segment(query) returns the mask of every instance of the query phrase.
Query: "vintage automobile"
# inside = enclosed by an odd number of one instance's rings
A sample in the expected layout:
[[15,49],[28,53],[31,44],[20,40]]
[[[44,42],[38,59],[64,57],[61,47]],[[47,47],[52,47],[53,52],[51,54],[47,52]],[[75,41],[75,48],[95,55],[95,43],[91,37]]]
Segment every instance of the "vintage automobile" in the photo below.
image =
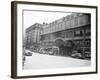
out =
[[48,54],[52,55],[53,53],[53,52],[52,48],[46,48],[46,54]]
[[42,47],[39,51],[39,53],[44,54],[46,53],[46,50],[43,48]]
[[75,50],[74,51],[73,49],[72,54],[71,56],[75,58],[79,58],[84,59],[84,56],[81,51]]
[[91,57],[91,52],[89,48],[83,48],[85,49],[79,48],[81,49],[74,50],[72,51],[72,55],[71,56],[73,57],[85,59],[90,59]]
[[53,53],[54,55],[58,55],[59,53],[59,48],[54,46],[53,49],[52,47]]
[[85,58],[91,59],[89,58],[91,58],[91,52],[89,48],[86,48],[84,52]]
[[29,50],[25,50],[25,56],[32,56],[32,52]]

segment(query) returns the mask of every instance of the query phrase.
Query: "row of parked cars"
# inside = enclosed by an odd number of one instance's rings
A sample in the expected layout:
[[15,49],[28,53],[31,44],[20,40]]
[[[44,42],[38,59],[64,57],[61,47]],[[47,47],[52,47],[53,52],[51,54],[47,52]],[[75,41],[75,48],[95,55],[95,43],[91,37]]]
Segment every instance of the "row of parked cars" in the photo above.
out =
[[47,54],[52,55],[60,53],[59,52],[59,48],[57,47],[49,47],[47,48],[41,48],[37,51],[33,51],[32,53],[32,51],[28,50],[25,50],[25,56],[32,56],[33,52],[35,52],[42,54]]
[[89,48],[84,49],[86,48],[83,49],[85,50],[81,49],[73,50],[71,56],[75,58],[88,59],[92,58],[91,57],[91,52]]
[[60,53],[59,52],[59,48],[57,47],[49,47],[47,48],[41,48],[39,51],[39,53],[43,54],[47,54],[52,55]]
[[[89,48],[84,49],[84,50],[80,48],[81,49],[77,49],[72,51],[70,56],[74,58],[88,59],[92,58],[91,57],[91,52]],[[55,55],[59,54],[59,48],[57,47],[49,47],[47,48],[40,48],[37,52],[37,53],[44,54]],[[33,56],[31,55],[34,53],[29,50],[25,50],[25,56]]]

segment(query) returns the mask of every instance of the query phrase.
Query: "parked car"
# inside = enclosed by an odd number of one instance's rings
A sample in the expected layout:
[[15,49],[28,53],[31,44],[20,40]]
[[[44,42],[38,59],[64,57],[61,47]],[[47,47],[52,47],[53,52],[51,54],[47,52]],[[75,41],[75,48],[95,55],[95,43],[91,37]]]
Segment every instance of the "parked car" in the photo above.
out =
[[85,58],[86,58],[90,59],[91,57],[90,53],[91,54],[90,52],[85,52]]
[[84,55],[81,54],[83,53],[76,51],[78,50],[74,50],[73,49],[72,54],[71,56],[75,58],[82,58],[83,60],[84,56]]
[[51,48],[53,49],[53,53],[54,55],[58,55],[59,53],[59,49],[60,48],[56,47]]
[[52,48],[47,48],[46,51],[47,54],[52,55],[53,55],[53,51]]
[[44,54],[46,53],[45,49],[43,48],[42,47],[39,51],[39,53]]
[[85,59],[90,59],[91,57],[91,49],[88,47],[83,47],[85,48],[81,48],[75,49],[73,50],[71,56],[74,57]]
[[32,52],[29,50],[25,50],[25,56],[32,56]]
[[90,59],[91,57],[91,52],[89,48],[86,48],[84,52],[86,53],[84,53],[85,57],[86,58]]

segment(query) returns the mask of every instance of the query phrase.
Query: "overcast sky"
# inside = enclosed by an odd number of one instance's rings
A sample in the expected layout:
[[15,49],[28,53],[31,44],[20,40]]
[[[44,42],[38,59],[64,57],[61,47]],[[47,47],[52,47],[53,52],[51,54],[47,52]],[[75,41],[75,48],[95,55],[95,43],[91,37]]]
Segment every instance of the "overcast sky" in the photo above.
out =
[[24,29],[25,29],[29,27],[35,23],[42,23],[40,24],[44,23],[42,22],[49,23],[51,22],[59,19],[72,13],[69,13],[65,12],[67,13],[55,12],[50,12],[36,11],[24,11],[24,16],[23,14],[24,20]]

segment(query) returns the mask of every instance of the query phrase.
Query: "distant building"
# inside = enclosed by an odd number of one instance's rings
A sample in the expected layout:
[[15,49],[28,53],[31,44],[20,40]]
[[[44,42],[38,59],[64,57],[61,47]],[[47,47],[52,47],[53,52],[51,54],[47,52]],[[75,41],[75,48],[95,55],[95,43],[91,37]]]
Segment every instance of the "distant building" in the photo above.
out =
[[42,24],[36,23],[34,24],[28,28],[26,30],[26,48],[30,49],[30,48],[34,49],[32,48],[39,47],[37,46],[40,42],[40,36],[42,28]]

